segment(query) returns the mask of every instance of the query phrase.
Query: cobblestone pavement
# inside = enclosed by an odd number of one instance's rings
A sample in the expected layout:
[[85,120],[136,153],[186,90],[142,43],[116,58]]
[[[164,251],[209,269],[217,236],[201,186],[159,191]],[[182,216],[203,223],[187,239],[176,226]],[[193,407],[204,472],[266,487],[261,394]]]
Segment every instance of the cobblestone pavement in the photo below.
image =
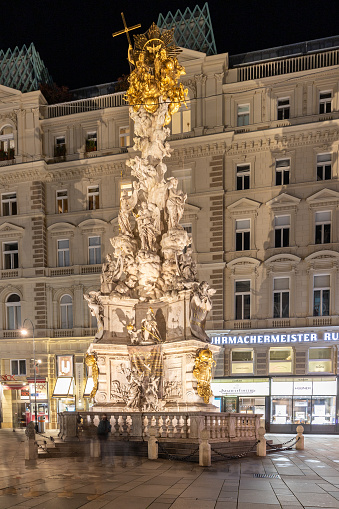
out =
[[[114,458],[115,466],[100,463],[91,460],[75,458],[39,459],[36,466],[26,466],[24,459],[24,435],[22,431],[0,430],[0,509],[12,507],[46,509],[73,509],[77,508],[96,509],[147,509],[251,509],[339,508],[339,436],[305,436],[305,451],[294,450],[270,453],[265,459],[252,456],[239,460],[219,461],[209,468],[202,468],[195,464],[163,460],[151,461],[129,457],[123,465],[123,458]],[[291,436],[276,435],[273,441],[286,442]],[[257,478],[253,474],[264,474],[268,477]]]

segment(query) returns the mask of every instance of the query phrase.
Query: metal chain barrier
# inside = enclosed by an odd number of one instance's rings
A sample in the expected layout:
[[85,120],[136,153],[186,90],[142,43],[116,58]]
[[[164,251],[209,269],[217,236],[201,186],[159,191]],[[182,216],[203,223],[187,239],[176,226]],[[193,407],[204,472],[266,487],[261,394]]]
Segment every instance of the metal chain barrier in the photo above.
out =
[[189,455],[185,456],[179,456],[168,453],[162,446],[160,442],[157,441],[158,446],[161,452],[165,454],[166,458],[170,460],[187,461],[196,461],[195,457],[194,459],[193,457],[197,454],[199,453],[199,446],[191,453]]
[[[292,448],[300,439],[300,437],[293,437],[293,438],[286,442],[282,444],[278,444],[277,446],[270,444],[267,441],[266,445],[273,450],[277,450],[281,451],[288,450],[292,449]],[[291,444],[287,447],[282,447],[286,445],[287,444]]]
[[[245,451],[242,453],[235,455],[227,455],[211,447],[211,451],[215,453],[221,457],[220,460],[226,459],[227,460],[234,459],[238,459],[242,458],[251,453],[255,449],[257,445],[260,441],[258,440],[249,450]],[[215,458],[213,461],[217,461]]]

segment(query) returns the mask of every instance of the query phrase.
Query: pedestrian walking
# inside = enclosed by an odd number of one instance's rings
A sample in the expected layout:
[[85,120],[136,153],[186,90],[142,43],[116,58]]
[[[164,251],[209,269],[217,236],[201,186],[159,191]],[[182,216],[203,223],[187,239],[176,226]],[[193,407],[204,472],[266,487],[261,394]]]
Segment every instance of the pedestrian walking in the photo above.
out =
[[109,456],[108,443],[107,444],[108,438],[108,436],[111,431],[111,425],[107,418],[107,414],[103,414],[98,426],[97,433],[100,444],[101,460],[104,461],[104,458]]

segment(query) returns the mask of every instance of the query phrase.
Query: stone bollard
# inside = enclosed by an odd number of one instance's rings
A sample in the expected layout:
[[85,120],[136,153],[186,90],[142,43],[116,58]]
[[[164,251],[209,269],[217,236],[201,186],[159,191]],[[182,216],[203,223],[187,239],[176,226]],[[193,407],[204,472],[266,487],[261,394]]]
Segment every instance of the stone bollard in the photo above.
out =
[[156,432],[157,432],[155,427],[150,427],[149,431],[148,448],[148,459],[153,460],[159,459],[158,458],[158,445],[156,436]]
[[35,426],[33,421],[32,421],[27,425],[25,433],[27,438],[25,446],[25,459],[26,463],[35,463],[38,457],[38,446],[35,439]]
[[199,466],[211,466],[211,446],[208,441],[210,437],[209,431],[206,427],[201,431],[200,435],[199,454]]
[[304,427],[300,425],[298,425],[296,429],[297,433],[297,437],[299,437],[299,439],[296,443],[295,446],[297,450],[304,450],[304,434],[303,436]]
[[266,455],[266,442],[265,435],[266,431],[264,427],[259,427],[258,430],[258,438],[259,442],[257,445],[256,452],[257,456],[261,457],[265,457]]

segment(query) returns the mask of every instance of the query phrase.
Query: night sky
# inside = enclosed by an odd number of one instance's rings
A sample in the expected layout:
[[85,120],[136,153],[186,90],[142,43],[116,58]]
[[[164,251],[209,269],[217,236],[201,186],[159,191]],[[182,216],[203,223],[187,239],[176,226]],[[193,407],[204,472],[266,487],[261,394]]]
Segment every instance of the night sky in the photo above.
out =
[[[179,7],[182,11],[187,7],[193,8],[197,4],[202,8],[204,0],[166,0],[143,1],[127,0],[120,2],[113,0],[93,0],[92,2],[76,0],[10,0],[1,3],[0,48],[4,50],[33,42],[55,82],[59,85],[65,85],[72,89],[114,81],[123,74],[128,74],[129,70],[126,58],[127,50],[127,40],[125,34],[113,39],[111,34],[123,28],[120,12],[124,12],[128,26],[141,23],[142,27],[137,32],[142,33],[148,29],[152,22],[156,22],[160,12],[165,14],[170,10],[174,13]],[[209,0],[209,5],[218,53],[227,52],[231,55],[250,51],[331,36],[339,34],[338,13],[338,1],[316,0],[309,1],[303,0],[268,1],[250,0]]]

